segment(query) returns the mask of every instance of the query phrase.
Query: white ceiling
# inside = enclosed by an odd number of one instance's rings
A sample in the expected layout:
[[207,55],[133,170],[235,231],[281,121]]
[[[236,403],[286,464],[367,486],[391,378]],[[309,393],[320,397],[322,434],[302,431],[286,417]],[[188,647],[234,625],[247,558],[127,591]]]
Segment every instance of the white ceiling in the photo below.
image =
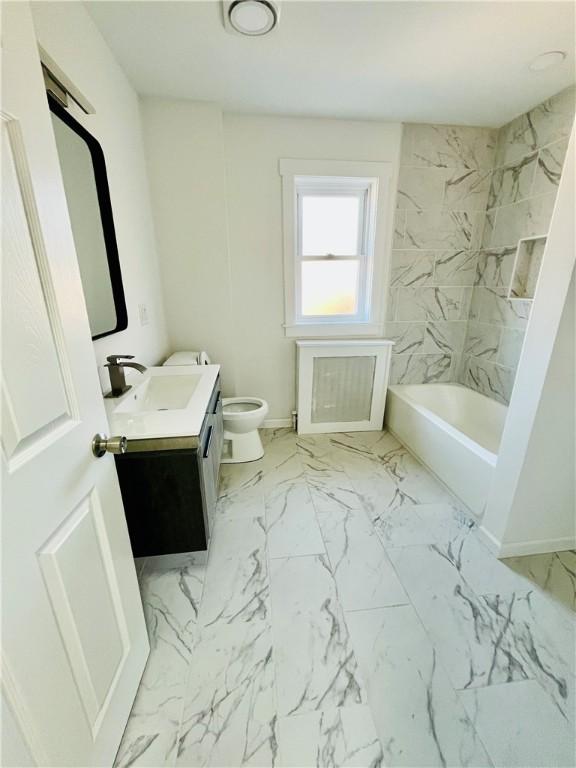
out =
[[[257,112],[417,122],[435,122],[498,126],[574,82],[575,61],[574,54],[575,5],[571,2],[465,2],[363,0],[339,1],[283,0],[279,28],[263,38],[235,36],[223,30],[220,1],[90,1],[85,5],[138,93],[218,102],[228,111]],[[532,73],[527,64],[541,52],[560,49],[569,52],[566,61],[554,70]]]

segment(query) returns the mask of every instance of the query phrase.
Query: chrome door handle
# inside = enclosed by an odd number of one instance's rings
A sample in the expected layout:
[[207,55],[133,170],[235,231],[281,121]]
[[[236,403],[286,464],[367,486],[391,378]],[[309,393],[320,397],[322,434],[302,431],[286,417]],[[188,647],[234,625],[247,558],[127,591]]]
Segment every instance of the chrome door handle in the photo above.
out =
[[105,453],[122,454],[126,453],[128,445],[127,437],[123,436],[115,436],[110,438],[103,434],[98,433],[94,437],[92,443],[92,452],[95,457],[99,458],[105,455]]

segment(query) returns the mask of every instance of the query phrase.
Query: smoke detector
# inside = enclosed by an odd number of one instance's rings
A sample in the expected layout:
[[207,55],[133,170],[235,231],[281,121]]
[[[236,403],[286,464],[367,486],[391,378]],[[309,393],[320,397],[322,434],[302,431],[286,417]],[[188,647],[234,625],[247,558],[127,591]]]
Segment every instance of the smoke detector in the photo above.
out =
[[224,28],[229,32],[249,36],[261,36],[267,34],[277,26],[279,19],[279,4],[273,0],[222,0]]

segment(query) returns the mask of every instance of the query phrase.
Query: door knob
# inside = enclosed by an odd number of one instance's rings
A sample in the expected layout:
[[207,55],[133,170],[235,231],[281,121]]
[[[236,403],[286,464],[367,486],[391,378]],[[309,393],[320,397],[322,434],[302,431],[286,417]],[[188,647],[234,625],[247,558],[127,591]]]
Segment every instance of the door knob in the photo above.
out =
[[106,452],[117,454],[122,454],[126,453],[128,445],[127,437],[121,436],[108,437],[105,435],[99,433],[94,436],[92,443],[92,451],[95,457],[99,458],[105,455]]

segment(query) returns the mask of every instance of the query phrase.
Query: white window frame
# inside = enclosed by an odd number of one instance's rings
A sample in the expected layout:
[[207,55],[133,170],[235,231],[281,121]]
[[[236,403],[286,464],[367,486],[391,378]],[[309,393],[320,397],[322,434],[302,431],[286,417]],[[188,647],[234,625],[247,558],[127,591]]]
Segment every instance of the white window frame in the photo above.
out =
[[[383,334],[385,303],[385,287],[389,271],[392,231],[392,217],[390,187],[393,171],[393,162],[316,161],[308,160],[280,160],[283,194],[285,314],[285,334],[290,337],[379,336]],[[356,193],[364,197],[363,224],[359,231],[359,253],[346,256],[303,256],[300,242],[301,224],[300,196],[302,192],[336,195]],[[301,313],[301,261],[306,260],[318,260],[324,258],[348,259],[360,258],[361,263],[358,299],[358,314],[352,318],[348,315],[339,315],[304,317]]]

